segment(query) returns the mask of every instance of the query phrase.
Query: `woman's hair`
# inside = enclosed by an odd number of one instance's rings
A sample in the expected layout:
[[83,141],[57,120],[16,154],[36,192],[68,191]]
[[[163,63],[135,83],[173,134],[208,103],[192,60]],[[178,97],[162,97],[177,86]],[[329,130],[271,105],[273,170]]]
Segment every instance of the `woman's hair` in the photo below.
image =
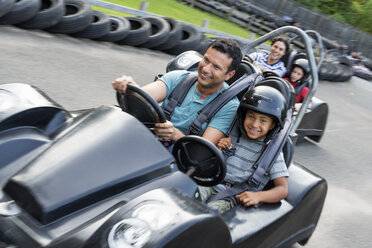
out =
[[282,42],[284,43],[286,47],[285,52],[285,54],[287,54],[290,48],[290,44],[287,38],[283,36],[276,36],[278,37],[274,37],[271,43],[272,46],[274,43],[280,41],[278,42]]

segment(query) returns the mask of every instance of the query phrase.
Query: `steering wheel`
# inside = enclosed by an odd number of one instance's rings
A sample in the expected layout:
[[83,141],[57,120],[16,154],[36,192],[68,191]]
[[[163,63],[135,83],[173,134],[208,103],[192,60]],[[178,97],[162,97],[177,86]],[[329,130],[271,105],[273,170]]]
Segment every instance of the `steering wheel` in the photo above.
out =
[[207,186],[213,186],[222,182],[226,174],[226,168],[222,154],[214,144],[201,137],[193,135],[188,135],[179,139],[174,145],[172,153],[176,160],[179,170],[185,173],[193,179],[198,185]]
[[278,77],[280,76],[276,73],[272,71],[266,71],[264,72],[263,73],[263,77],[266,78],[271,76]]
[[126,91],[124,94],[117,92],[117,100],[122,110],[132,115],[142,122],[145,125],[149,128],[153,128],[156,123],[164,123],[166,120],[165,114],[159,105],[153,98],[140,88],[129,84],[128,83]]

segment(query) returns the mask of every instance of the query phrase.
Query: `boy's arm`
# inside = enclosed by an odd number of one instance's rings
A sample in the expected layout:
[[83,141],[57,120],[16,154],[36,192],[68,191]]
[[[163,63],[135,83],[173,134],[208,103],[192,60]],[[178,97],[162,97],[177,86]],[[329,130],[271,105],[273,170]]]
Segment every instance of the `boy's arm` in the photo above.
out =
[[246,191],[238,195],[236,195],[236,199],[245,206],[247,207],[253,205],[259,204],[260,202],[273,203],[278,202],[286,197],[288,193],[288,188],[287,181],[286,177],[280,177],[273,180],[274,184],[274,187],[268,190],[264,191],[254,192]]

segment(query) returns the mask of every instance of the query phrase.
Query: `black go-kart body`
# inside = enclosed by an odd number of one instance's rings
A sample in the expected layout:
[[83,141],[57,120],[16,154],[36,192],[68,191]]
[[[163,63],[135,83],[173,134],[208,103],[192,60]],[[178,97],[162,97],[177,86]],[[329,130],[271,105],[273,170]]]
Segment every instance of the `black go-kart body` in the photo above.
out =
[[[131,115],[114,106],[104,106],[92,109],[70,112],[56,103],[37,88],[24,84],[2,84],[0,90],[0,246],[9,247],[160,247],[286,247],[297,242],[304,245],[313,233],[320,217],[327,191],[327,183],[324,179],[296,163],[289,162],[288,196],[278,203],[247,208],[238,206],[222,214],[216,213],[198,200],[197,184],[179,169],[180,163],[145,125]],[[271,39],[270,33],[265,39]]]

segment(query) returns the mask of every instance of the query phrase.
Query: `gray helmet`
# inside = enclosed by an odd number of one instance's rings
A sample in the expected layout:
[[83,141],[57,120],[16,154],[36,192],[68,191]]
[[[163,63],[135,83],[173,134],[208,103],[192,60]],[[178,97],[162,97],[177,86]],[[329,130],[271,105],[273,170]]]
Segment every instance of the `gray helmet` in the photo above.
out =
[[306,80],[309,75],[310,71],[309,63],[307,59],[301,58],[300,59],[296,59],[293,63],[292,68],[293,71],[294,67],[299,67],[304,71],[304,75],[300,81],[301,82],[307,81]]
[[274,118],[282,129],[285,122],[287,110],[287,102],[281,92],[274,88],[269,86],[263,85],[259,85],[254,88],[246,93],[243,98],[239,106],[238,113],[239,117],[242,121],[245,117],[246,110],[248,109],[264,114],[268,115]]

